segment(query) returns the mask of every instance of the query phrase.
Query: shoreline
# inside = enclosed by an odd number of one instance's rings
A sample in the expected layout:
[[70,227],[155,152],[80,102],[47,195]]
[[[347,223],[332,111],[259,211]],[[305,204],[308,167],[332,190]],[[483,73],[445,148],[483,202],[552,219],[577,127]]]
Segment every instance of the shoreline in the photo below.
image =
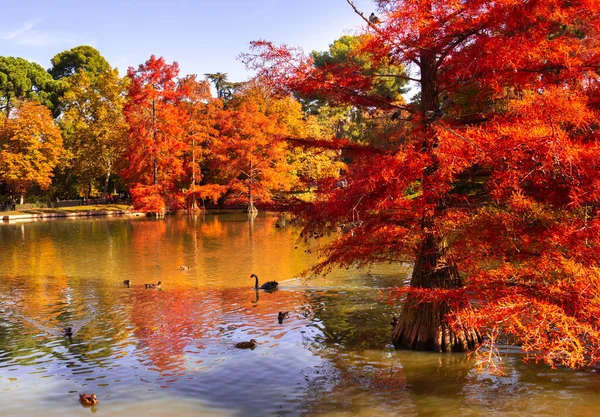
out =
[[0,215],[0,223],[8,223],[23,222],[54,219],[59,218],[74,218],[103,216],[105,217],[128,216],[138,217],[147,215],[144,213],[138,212],[134,212],[127,210],[83,210],[81,211],[47,212],[35,212],[33,213],[15,212],[15,214],[4,215]]
[[[57,219],[72,218],[95,217],[119,217],[123,216],[138,217],[152,217],[151,213],[140,212],[132,211],[128,209],[110,209],[98,207],[91,209],[86,206],[81,206],[77,207],[70,207],[66,210],[62,209],[40,209],[29,211],[0,212],[0,224],[13,224],[17,222],[28,222]],[[209,214],[216,215],[220,214],[241,213],[245,211],[242,209],[218,208],[204,210],[194,214]],[[185,214],[182,212],[174,212],[170,213],[166,213],[166,215],[174,215]]]

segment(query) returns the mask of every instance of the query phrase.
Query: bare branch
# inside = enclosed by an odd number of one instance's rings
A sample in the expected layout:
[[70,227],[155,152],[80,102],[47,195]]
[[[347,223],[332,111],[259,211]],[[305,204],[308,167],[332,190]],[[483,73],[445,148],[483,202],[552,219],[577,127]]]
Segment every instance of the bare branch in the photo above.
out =
[[[363,13],[358,10],[358,9],[351,0],[347,0],[347,3],[353,8],[354,12],[358,15],[376,32],[380,35],[383,35],[382,30],[378,27],[378,23],[371,22],[367,17],[365,17]],[[392,45],[400,51],[404,50],[401,44],[391,41]],[[410,61],[419,66],[420,66],[419,60],[411,59]],[[421,82],[418,79],[417,82]]]
[[421,80],[414,78],[409,77],[404,75],[396,74],[374,74],[370,76],[373,77],[392,77],[404,79],[408,81],[412,81],[414,82],[421,83]]

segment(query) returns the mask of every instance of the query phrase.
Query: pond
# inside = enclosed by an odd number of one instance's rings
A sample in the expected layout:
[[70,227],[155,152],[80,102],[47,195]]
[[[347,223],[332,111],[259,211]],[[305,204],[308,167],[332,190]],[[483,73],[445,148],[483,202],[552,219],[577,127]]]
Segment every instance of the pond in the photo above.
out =
[[[380,300],[380,292],[406,281],[411,269],[401,265],[388,265],[368,270],[339,270],[325,277],[300,278],[299,274],[317,259],[297,239],[297,232],[290,228],[275,228],[275,217],[261,214],[251,222],[246,215],[173,216],[164,220],[130,219],[59,220],[21,224],[0,224],[0,416],[55,416],[96,414],[110,416],[396,416],[558,415],[600,416],[600,377],[595,370],[574,371],[522,364],[519,355],[507,349],[503,358],[506,377],[477,372],[474,361],[464,356],[394,350],[390,343],[390,318],[399,309]],[[273,292],[255,291],[249,274],[256,273],[261,281],[279,280],[279,289]],[[91,409],[78,404],[78,392],[96,393],[100,403]],[[235,344],[255,338],[256,349],[237,349]],[[162,290],[146,289],[144,284],[162,282]],[[71,325],[73,337],[64,337],[60,330]],[[279,312],[289,311],[289,317],[279,324]]]

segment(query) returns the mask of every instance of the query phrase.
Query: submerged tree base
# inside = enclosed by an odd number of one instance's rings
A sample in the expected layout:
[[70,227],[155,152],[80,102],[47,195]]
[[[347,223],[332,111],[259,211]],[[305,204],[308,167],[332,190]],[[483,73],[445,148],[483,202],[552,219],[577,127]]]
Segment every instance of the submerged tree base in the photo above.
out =
[[422,303],[417,307],[406,307],[393,330],[392,341],[396,349],[405,349],[442,352],[466,352],[474,349],[482,342],[482,338],[475,329],[462,325],[458,331],[453,331],[445,317],[449,310],[448,306],[443,304]]
[[[450,308],[445,301],[433,302],[424,302],[409,294],[404,304],[403,311],[394,328],[392,336],[392,341],[396,349],[406,349],[445,352],[465,352],[473,349],[482,342],[482,338],[476,329],[463,325],[451,327],[447,316],[450,312]],[[427,236],[422,243],[414,268],[410,286],[414,288],[451,290],[459,288],[463,285],[456,266],[452,264],[448,264],[444,256],[444,243],[433,236]]]
[[251,214],[254,213],[258,213],[258,211],[256,207],[252,204],[249,204],[246,210],[246,212]]
[[161,211],[159,212],[147,212],[146,215],[148,217],[159,219],[164,219],[166,215],[166,213],[165,211]]

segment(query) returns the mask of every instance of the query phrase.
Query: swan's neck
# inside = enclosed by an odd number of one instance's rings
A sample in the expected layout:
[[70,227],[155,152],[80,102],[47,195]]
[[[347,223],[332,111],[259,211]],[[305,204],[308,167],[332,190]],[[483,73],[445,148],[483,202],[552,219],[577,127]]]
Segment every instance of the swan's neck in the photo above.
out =
[[258,289],[259,287],[258,278],[259,277],[255,276],[255,288]]

